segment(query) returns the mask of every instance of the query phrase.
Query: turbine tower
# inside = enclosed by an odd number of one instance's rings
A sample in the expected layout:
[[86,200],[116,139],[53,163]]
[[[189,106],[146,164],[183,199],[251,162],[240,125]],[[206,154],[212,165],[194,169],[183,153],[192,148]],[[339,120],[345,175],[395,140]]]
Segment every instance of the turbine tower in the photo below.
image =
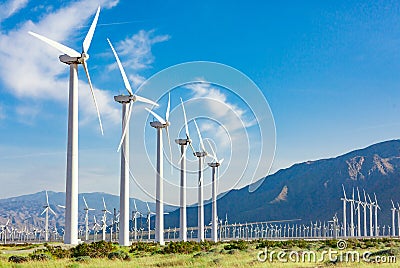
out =
[[394,237],[396,236],[395,225],[395,216],[396,210],[395,206],[393,202],[393,200],[391,200],[392,206],[391,210],[392,212],[392,236]]
[[56,214],[51,208],[49,204],[48,195],[47,190],[46,192],[46,205],[42,207],[44,207],[44,208],[43,212],[39,215],[43,215],[45,212],[45,240],[47,243],[48,239],[49,230],[48,232],[49,223],[48,221],[49,219],[49,211],[53,213],[56,217]]
[[156,183],[156,214],[155,237],[155,241],[160,243],[160,245],[164,245],[164,215],[163,192],[163,150],[162,129],[166,129],[167,138],[169,143],[171,158],[172,161],[172,156],[168,128],[170,125],[169,119],[170,107],[170,95],[168,95],[168,101],[167,108],[165,116],[165,120],[160,116],[148,108],[144,108],[149,112],[159,121],[154,121],[150,122],[150,125],[157,130],[157,160]]
[[219,173],[218,171],[220,166],[224,160],[225,159],[218,160],[218,159],[215,152],[212,147],[211,143],[207,140],[211,149],[212,153],[212,157],[214,161],[208,164],[212,169],[212,241],[217,243],[218,239],[218,233],[217,235],[218,227],[217,204],[217,180],[219,180]]
[[96,209],[92,208],[89,208],[85,199],[83,195],[82,197],[84,202],[85,208],[84,206],[85,216],[85,240],[88,241],[89,239],[89,231],[90,233],[89,224],[89,211],[93,211]]
[[136,242],[137,238],[137,215],[140,214],[137,208],[136,203],[134,198],[134,208],[132,220],[133,220],[134,230],[134,239]]
[[103,130],[99,112],[86,62],[89,57],[88,52],[97,23],[100,10],[100,7],[98,7],[96,14],[82,45],[82,52],[80,53],[75,50],[61,44],[38,34],[31,32],[28,33],[45,42],[65,54],[59,56],[60,61],[70,66],[69,95],[68,122],[67,164],[66,173],[66,200],[65,223],[65,238],[64,243],[74,245],[78,244],[78,158],[78,64],[82,64],[87,77],[93,99],[95,105],[100,126],[101,133],[103,134]]
[[344,227],[343,232],[343,236],[346,237],[347,235],[347,228],[346,211],[346,203],[348,200],[346,196],[345,189],[344,190],[344,185],[342,184],[343,191],[344,197],[340,199],[343,201],[343,229]]
[[[151,215],[155,215],[155,213],[151,211],[147,202],[146,203],[147,209],[146,222],[148,226],[148,240],[150,240],[151,236]],[[157,215],[156,216],[157,218]]]
[[194,155],[198,158],[199,162],[198,179],[198,240],[199,242],[204,241],[205,237],[204,229],[204,205],[203,198],[204,200],[203,191],[203,175],[202,171],[203,167],[203,158],[208,155],[208,154],[205,149],[202,137],[199,129],[197,124],[195,120],[193,120],[195,124],[199,138],[200,141],[201,151],[195,152]]
[[398,207],[397,211],[398,217],[398,233],[400,237],[400,204],[398,203],[397,202]]
[[102,222],[102,240],[106,241],[106,226],[107,228],[106,220],[107,216],[106,215],[108,212],[111,216],[112,213],[107,209],[106,204],[104,198],[104,197],[102,198],[103,202],[103,206],[102,213],[103,211]]
[[130,246],[129,237],[129,216],[130,212],[129,207],[129,126],[133,103],[137,101],[147,103],[157,106],[159,104],[140,96],[134,95],[131,87],[123,67],[117,54],[109,39],[107,40],[112,50],[116,60],[126,89],[129,95],[122,95],[114,96],[115,101],[122,104],[122,136],[117,152],[122,146],[121,157],[121,167],[120,190],[120,223],[119,244],[125,246]]
[[176,139],[175,142],[180,145],[181,149],[181,157],[180,162],[181,166],[180,190],[180,226],[179,237],[181,241],[187,241],[187,229],[186,196],[186,155],[187,145],[191,146],[193,153],[194,151],[193,146],[192,146],[188,128],[186,113],[183,102],[181,97],[181,101],[184,118],[186,139]]

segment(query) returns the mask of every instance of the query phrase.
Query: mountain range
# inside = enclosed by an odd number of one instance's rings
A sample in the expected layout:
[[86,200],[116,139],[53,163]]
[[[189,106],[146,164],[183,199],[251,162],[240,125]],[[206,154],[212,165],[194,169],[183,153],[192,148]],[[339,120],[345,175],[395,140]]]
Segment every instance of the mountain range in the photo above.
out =
[[[342,183],[346,190],[347,197],[351,197],[353,188],[359,187],[362,201],[364,201],[363,188],[374,199],[375,192],[380,208],[378,222],[387,225],[391,223],[391,198],[395,202],[400,202],[400,139],[382,142],[332,158],[299,163],[268,176],[259,181],[260,185],[256,191],[250,192],[248,186],[240,189],[231,190],[223,195],[218,200],[218,218],[225,220],[226,216],[229,223],[301,219],[298,223],[308,223],[312,221],[329,221],[336,214],[342,222],[342,202],[339,198],[343,197]],[[15,225],[21,225],[25,222],[35,225],[43,225],[44,216],[39,216],[45,204],[45,192],[4,199],[0,199],[0,223],[5,222],[9,217]],[[102,197],[104,197],[110,211],[119,206],[119,196],[102,193],[85,193],[79,195],[79,222],[83,223],[84,218],[82,196],[84,195],[90,207],[96,208],[94,215],[100,219],[102,206]],[[64,219],[64,210],[56,205],[64,205],[65,193],[48,192],[51,207],[56,212],[56,216],[51,215],[50,220],[62,227]],[[165,206],[165,210],[170,213],[165,216],[165,228],[179,226],[179,209],[171,206]],[[197,206],[192,206],[187,209],[188,221],[188,226],[197,226]],[[211,219],[211,207],[209,199],[205,206],[205,224],[209,223]],[[147,211],[145,202],[136,199],[138,210],[142,212]],[[150,209],[155,212],[155,203],[149,203]],[[131,199],[131,211],[133,206],[133,199]],[[358,199],[356,190],[354,198]]]

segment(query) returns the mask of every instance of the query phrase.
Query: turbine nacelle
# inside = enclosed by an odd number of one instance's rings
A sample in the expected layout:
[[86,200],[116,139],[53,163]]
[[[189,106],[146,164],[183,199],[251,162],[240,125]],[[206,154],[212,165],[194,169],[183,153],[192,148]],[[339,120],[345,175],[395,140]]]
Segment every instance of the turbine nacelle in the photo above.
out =
[[192,140],[191,142],[191,139],[187,138],[185,139],[175,139],[175,142],[180,145],[184,145],[191,144]]
[[170,126],[170,122],[166,121],[165,123],[157,121],[153,121],[149,123],[151,124],[150,125],[155,128],[165,128],[169,126]]

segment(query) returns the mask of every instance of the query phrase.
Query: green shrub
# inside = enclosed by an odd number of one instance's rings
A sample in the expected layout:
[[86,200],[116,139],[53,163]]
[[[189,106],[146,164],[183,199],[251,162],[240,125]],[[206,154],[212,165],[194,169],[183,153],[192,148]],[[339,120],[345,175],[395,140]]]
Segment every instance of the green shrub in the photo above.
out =
[[248,248],[248,246],[246,242],[242,240],[237,240],[239,241],[232,241],[228,244],[224,246],[224,249],[227,250],[237,249],[240,250],[244,250]]
[[29,259],[28,258],[23,256],[13,255],[14,256],[10,256],[8,260],[10,262],[17,263],[21,263],[29,261]]
[[47,261],[52,259],[52,257],[44,253],[34,253],[29,255],[29,258],[34,261]]
[[160,247],[159,246],[157,243],[152,243],[154,242],[148,243],[142,242],[138,242],[132,244],[129,251],[131,253],[144,252],[148,252],[152,253],[154,252],[158,252]]
[[109,253],[115,250],[115,246],[110,242],[103,241],[100,241],[89,244],[83,243],[71,249],[71,253],[72,257],[88,256],[92,258],[103,258],[107,257]]
[[126,260],[130,260],[130,256],[125,252],[121,250],[117,251],[115,251],[108,254],[108,259],[114,260],[115,259]]

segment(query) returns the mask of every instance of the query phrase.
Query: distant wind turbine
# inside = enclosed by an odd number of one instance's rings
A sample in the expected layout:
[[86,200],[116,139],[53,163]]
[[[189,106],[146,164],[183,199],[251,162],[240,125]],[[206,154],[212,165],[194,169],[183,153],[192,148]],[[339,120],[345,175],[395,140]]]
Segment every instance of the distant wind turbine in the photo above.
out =
[[96,209],[92,208],[89,208],[85,199],[83,195],[82,197],[84,202],[85,208],[84,206],[85,216],[85,240],[88,241],[89,239],[89,231],[90,233],[89,226],[89,211],[93,211]]
[[51,208],[49,204],[48,194],[46,190],[46,205],[42,207],[44,207],[44,208],[43,212],[39,215],[43,215],[45,212],[45,239],[46,243],[48,241],[49,231],[48,229],[49,225],[49,211],[53,213],[56,217],[56,214]]
[[107,216],[106,217],[107,213],[109,214],[113,214],[107,209],[106,204],[103,196],[103,206],[102,213],[103,211],[102,222],[102,240],[106,241],[106,230],[107,226],[106,222]]

